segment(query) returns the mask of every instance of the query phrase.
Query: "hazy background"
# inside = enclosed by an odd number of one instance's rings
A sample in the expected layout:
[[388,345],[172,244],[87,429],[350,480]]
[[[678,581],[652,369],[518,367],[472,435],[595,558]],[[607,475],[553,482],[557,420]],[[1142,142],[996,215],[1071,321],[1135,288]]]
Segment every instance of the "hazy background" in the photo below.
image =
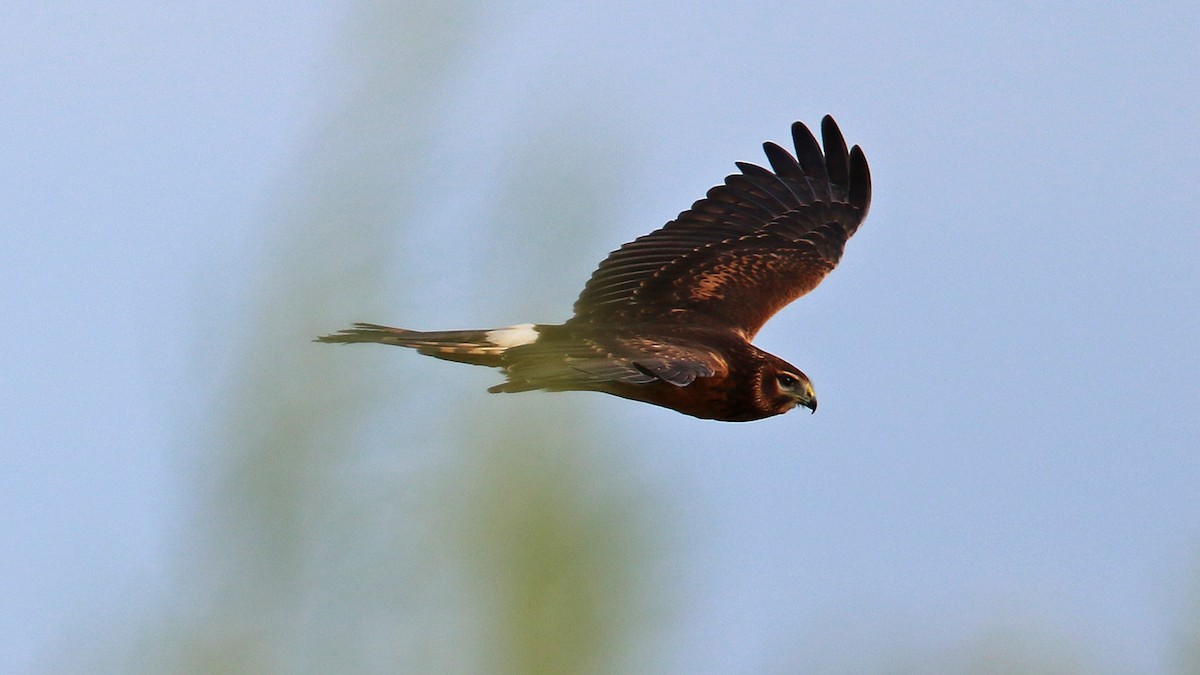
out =
[[[0,528],[0,663],[4,672],[175,672],[1200,673],[1200,247],[1197,140],[1200,130],[1200,10],[1195,3],[960,3],[596,3],[282,3],[9,3],[0,26]],[[597,394],[486,395],[499,374],[380,347],[332,347],[308,341],[359,319],[426,329],[563,321],[588,274],[608,250],[671,219],[743,160],[762,162],[761,140],[786,141],[793,119],[815,124],[828,112],[867,153],[876,185],[871,213],[833,276],[765,328],[758,344],[803,367],[820,393],[821,411],[738,425],[707,422]]]

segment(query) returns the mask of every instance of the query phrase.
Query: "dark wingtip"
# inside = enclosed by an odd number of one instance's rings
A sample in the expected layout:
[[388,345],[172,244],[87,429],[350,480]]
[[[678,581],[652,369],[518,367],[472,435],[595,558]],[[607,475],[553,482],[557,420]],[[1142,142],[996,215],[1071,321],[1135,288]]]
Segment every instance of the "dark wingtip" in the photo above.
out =
[[804,123],[798,121],[793,124],[791,129],[796,153],[796,157],[804,173],[807,177],[817,199],[829,202],[832,198],[829,183],[830,176],[824,155],[820,145],[811,131]]
[[791,130],[793,139],[793,144],[797,152],[797,159],[807,172],[812,168],[806,165],[806,161],[811,161],[815,159],[821,159],[821,148],[811,130],[802,121],[797,121],[792,124]]
[[763,149],[774,172],[780,176],[788,176],[796,174],[801,174],[802,170],[796,158],[781,146],[769,141],[763,144]]
[[821,127],[827,172],[829,176],[835,200],[848,200],[849,184],[851,179],[850,165],[847,147],[844,137],[836,123],[831,116],[827,115],[823,118]]
[[855,145],[850,151],[850,170],[849,201],[852,206],[861,210],[864,218],[869,210],[872,192],[870,171],[865,155],[859,146]]

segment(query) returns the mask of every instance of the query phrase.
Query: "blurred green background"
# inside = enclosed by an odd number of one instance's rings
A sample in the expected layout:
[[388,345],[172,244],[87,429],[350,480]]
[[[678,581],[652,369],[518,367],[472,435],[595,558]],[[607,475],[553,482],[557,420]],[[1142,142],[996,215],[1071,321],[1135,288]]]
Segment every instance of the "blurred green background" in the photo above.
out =
[[[919,5],[487,4],[460,1],[241,6],[17,6],[4,33],[10,223],[5,229],[6,378],[3,657],[16,672],[312,673],[1042,673],[1199,672],[1197,341],[1197,135],[1195,7]],[[400,349],[317,346],[309,340],[359,320],[430,329],[562,321],[592,267],[608,250],[667,221],[742,160],[762,162],[758,144],[829,111],[872,161],[877,203],[837,274],[763,331],[763,346],[806,368],[823,396],[821,414],[723,426],[592,394],[487,396],[496,373],[418,358]]]

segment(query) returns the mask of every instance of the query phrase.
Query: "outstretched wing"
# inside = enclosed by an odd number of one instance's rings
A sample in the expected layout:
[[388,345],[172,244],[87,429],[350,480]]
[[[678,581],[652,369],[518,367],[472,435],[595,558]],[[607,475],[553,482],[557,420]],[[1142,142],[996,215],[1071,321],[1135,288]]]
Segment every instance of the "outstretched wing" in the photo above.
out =
[[796,157],[772,142],[763,144],[771,169],[739,161],[740,174],[731,175],[666,226],[622,246],[601,262],[576,302],[574,323],[674,317],[683,321],[701,317],[725,325],[750,339],[776,311],[816,287],[840,259],[847,239],[852,236],[867,214],[871,193],[869,168],[858,145],[849,150],[832,116],[822,119],[824,153],[809,129],[798,121],[791,127]]
[[723,375],[727,369],[725,361],[712,351],[698,346],[646,338],[592,338],[577,335],[565,340],[550,339],[510,349],[505,352],[502,363],[508,381],[490,388],[491,392],[517,392],[537,389],[560,390],[603,389],[609,383],[643,385],[660,381],[679,387],[687,386],[697,378]]

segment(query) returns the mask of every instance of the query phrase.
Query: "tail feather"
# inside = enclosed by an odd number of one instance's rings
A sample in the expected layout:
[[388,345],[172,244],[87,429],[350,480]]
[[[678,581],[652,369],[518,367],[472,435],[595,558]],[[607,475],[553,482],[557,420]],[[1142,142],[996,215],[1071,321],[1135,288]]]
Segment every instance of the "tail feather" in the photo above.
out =
[[355,323],[352,328],[342,330],[335,334],[318,337],[317,341],[328,343],[377,343],[401,346],[415,349],[422,354],[446,360],[495,367],[501,367],[503,354],[508,348],[535,341],[537,336],[536,329],[531,325],[489,330],[431,331],[425,332],[365,323]]
[[394,344],[407,346],[407,337],[417,332],[404,329],[366,323],[355,323],[352,328],[341,330],[335,334],[317,337],[316,341],[327,343],[341,343],[374,342],[386,344]]

